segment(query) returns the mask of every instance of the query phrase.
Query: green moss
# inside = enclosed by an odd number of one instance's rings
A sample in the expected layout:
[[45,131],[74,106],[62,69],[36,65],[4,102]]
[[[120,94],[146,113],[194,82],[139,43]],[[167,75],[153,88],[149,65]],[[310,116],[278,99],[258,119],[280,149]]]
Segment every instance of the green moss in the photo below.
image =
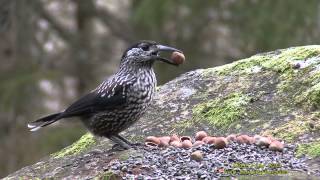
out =
[[179,121],[176,123],[172,125],[173,129],[172,132],[176,133],[177,134],[185,134],[187,130],[187,129],[192,128],[195,124],[197,120],[193,119],[189,120],[191,119],[185,119],[187,120]]
[[223,75],[240,74],[244,73],[249,74],[254,72],[258,68],[275,71],[281,73],[287,72],[286,76],[290,76],[293,72],[291,65],[292,61],[303,60],[307,58],[315,56],[320,54],[320,46],[313,45],[311,46],[307,46],[297,47],[286,49],[280,50],[278,54],[273,54],[269,53],[259,54],[246,59],[240,60],[230,64],[214,68],[210,68],[202,71],[204,76],[209,75],[213,73],[217,73],[219,75]]
[[273,129],[269,129],[262,133],[264,135],[270,135],[277,138],[284,140],[287,142],[294,142],[299,136],[304,134],[305,133],[309,130],[308,126],[307,121],[299,120],[291,120],[283,125]]
[[106,171],[108,172],[103,172],[105,173],[98,175],[100,176],[95,177],[94,180],[116,180],[121,179],[121,177],[113,172],[111,171]]
[[311,157],[320,157],[320,141],[315,141],[315,142],[303,144],[299,144],[297,150],[296,155],[299,156],[303,155],[307,155]]
[[274,70],[279,72],[283,72],[289,69],[291,69],[291,62],[294,61],[299,60],[303,60],[307,58],[315,56],[320,54],[320,46],[304,46],[300,47],[297,47],[291,48],[284,50],[282,50],[280,54],[272,56],[268,61],[264,61],[261,65],[266,68]]
[[250,100],[251,98],[246,95],[239,93],[233,93],[224,98],[211,100],[205,103],[202,103],[195,106],[193,110],[193,115],[195,119],[199,120],[203,120],[207,121],[210,125],[219,128],[226,128],[230,126],[231,124],[244,117],[245,115],[246,106]]
[[305,106],[308,107],[312,107],[319,108],[320,106],[320,83],[316,84],[310,88],[305,92],[304,92],[300,95],[296,97],[296,101],[297,103],[301,103]]
[[81,152],[82,152],[90,147],[96,143],[94,136],[89,133],[88,133],[84,135],[79,139],[79,140],[68,147],[65,148],[58,152],[53,154],[52,156],[55,158],[60,158],[69,155],[73,155],[78,154]]

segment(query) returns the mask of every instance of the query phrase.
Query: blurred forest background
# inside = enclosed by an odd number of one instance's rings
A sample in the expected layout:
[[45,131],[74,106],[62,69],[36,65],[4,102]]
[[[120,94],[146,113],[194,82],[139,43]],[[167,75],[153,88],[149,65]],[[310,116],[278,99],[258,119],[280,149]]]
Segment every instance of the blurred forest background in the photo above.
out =
[[27,123],[49,113],[61,110],[78,97],[92,89],[103,79],[116,71],[122,52],[132,43],[141,39],[149,39],[181,49],[185,52],[187,59],[186,63],[178,68],[159,63],[155,66],[160,85],[184,72],[194,69],[211,67],[228,63],[261,52],[294,46],[319,43],[320,29],[320,1],[314,0],[305,1],[297,0],[237,0],[175,0],[25,0],[0,0],[0,145],[0,178],[24,166],[35,162],[41,158],[70,144],[82,135],[85,131],[84,127],[77,121],[59,123],[35,133],[29,132],[26,127]]

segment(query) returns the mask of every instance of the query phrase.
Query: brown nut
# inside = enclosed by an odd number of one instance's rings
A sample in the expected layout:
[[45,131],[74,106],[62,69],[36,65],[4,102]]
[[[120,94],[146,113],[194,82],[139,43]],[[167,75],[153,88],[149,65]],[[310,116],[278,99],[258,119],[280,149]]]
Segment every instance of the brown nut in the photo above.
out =
[[170,142],[176,141],[180,141],[180,139],[178,135],[174,134],[170,137]]
[[204,131],[200,131],[196,133],[195,138],[196,141],[200,141],[204,138],[208,136],[206,132]]
[[204,138],[203,139],[202,141],[207,144],[213,144],[215,142],[216,138],[217,137],[215,137],[208,136]]
[[172,53],[170,58],[173,62],[174,63],[178,65],[183,63],[185,61],[185,57],[184,54],[176,51]]
[[227,142],[226,138],[222,137],[218,137],[215,139],[214,146],[216,149],[222,149],[226,147],[227,146]]
[[182,148],[183,148],[187,149],[192,147],[192,142],[189,140],[186,140],[182,141]]
[[182,143],[179,141],[173,141],[169,143],[171,144],[170,145],[174,147],[178,147],[178,148],[182,147]]
[[196,141],[193,143],[193,147],[197,147],[202,145],[205,144],[203,141]]
[[264,146],[268,147],[271,143],[271,140],[269,138],[257,135],[254,136],[255,142],[256,145],[261,147]]
[[278,140],[274,138],[273,137],[269,135],[267,136],[266,136],[271,142],[276,141]]
[[244,144],[245,142],[245,141],[242,135],[236,137],[236,142],[240,144]]
[[274,151],[278,151],[282,152],[284,148],[284,144],[282,142],[275,140],[274,141],[273,140],[269,146],[269,149]]
[[203,153],[200,151],[196,151],[192,153],[191,152],[190,159],[193,160],[198,161],[198,162],[202,160],[203,158]]
[[251,137],[247,135],[244,134],[242,135],[237,136],[237,139],[239,143],[251,144],[252,140],[253,141]]
[[186,141],[184,140],[188,140],[191,141],[191,137],[189,136],[181,136],[180,139],[181,142]]
[[150,147],[157,147],[159,145],[154,143],[155,142],[145,142],[145,146]]
[[162,136],[164,137],[159,137],[160,141],[159,147],[160,146],[161,147],[165,147],[169,146],[170,138],[169,136]]
[[226,139],[227,139],[229,143],[233,141],[236,141],[236,137],[238,137],[234,134],[231,134],[227,136]]
[[158,137],[152,136],[148,136],[145,140],[145,142],[152,142],[158,145],[160,144],[160,139]]

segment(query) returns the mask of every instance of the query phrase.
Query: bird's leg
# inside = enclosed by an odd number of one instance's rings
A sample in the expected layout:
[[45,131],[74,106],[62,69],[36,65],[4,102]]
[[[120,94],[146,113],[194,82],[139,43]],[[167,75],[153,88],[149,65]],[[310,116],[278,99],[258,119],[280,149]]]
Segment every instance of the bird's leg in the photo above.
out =
[[138,146],[142,144],[140,143],[133,143],[131,142],[119,135],[114,135],[116,136],[120,139],[125,142],[131,146]]
[[108,138],[116,144],[111,148],[113,149],[122,150],[126,150],[131,148],[131,145],[127,143],[128,141],[127,142],[123,140],[115,135],[110,136]]

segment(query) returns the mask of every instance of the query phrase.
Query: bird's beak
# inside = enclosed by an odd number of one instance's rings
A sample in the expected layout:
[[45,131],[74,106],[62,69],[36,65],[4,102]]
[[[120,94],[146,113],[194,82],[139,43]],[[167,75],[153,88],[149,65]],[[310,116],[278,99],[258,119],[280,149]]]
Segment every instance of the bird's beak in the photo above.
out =
[[155,51],[157,54],[158,55],[154,58],[157,60],[159,60],[172,65],[177,65],[177,64],[173,62],[173,60],[159,56],[159,53],[162,52],[176,52],[174,51],[182,53],[182,51],[174,48],[172,47],[161,45],[156,45],[156,47]]

